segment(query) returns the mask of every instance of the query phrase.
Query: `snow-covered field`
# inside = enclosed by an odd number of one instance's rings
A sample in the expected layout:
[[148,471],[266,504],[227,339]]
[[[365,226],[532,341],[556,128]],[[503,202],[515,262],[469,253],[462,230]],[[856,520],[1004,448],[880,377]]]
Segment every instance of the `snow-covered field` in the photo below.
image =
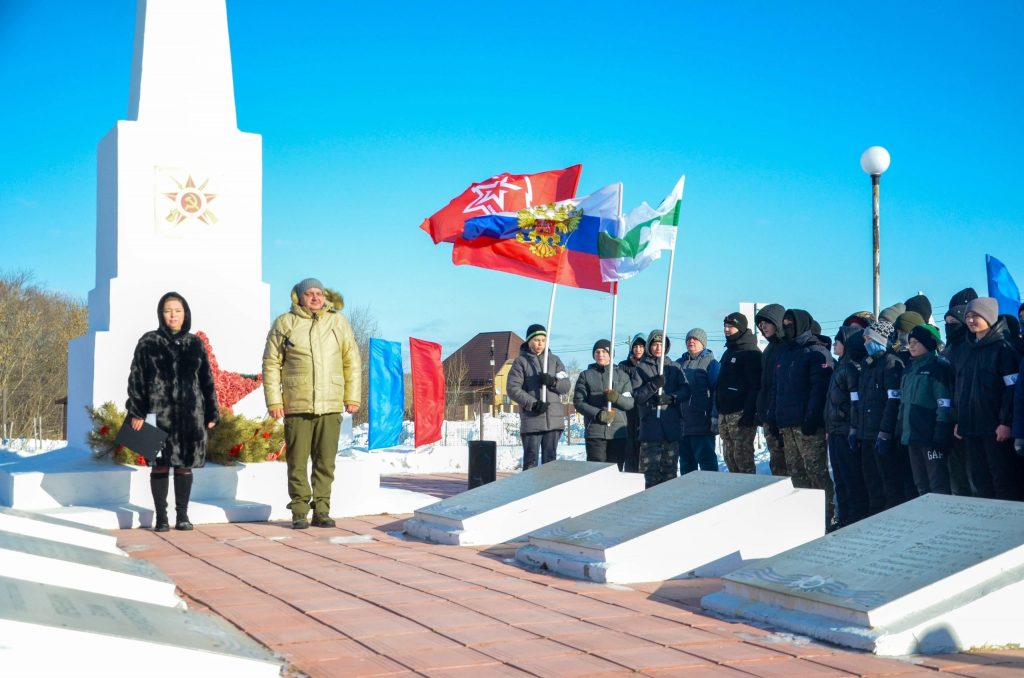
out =
[[[339,455],[361,462],[375,464],[381,474],[465,473],[468,469],[468,442],[479,439],[479,421],[444,421],[441,442],[415,447],[413,422],[405,421],[399,445],[371,451],[367,450],[368,428],[365,423],[351,430],[345,428],[340,443]],[[521,470],[522,452],[518,439],[518,415],[505,413],[496,416],[484,415],[484,439],[497,441],[497,470],[507,472]],[[10,463],[23,458],[40,455],[66,446],[66,441],[52,440],[9,439],[0,441],[0,464]],[[582,422],[572,418],[567,435],[563,435],[558,451],[558,458],[570,460],[586,460]],[[755,457],[758,473],[768,474],[768,454],[759,435]],[[718,452],[720,470],[725,471],[720,448]]]

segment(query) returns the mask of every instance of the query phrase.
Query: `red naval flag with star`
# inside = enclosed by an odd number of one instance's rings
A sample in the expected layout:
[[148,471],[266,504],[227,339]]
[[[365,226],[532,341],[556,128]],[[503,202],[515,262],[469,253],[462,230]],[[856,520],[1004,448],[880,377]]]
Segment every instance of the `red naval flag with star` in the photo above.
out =
[[471,218],[505,212],[516,212],[524,208],[566,200],[575,197],[582,166],[578,164],[564,169],[519,175],[503,173],[472,185],[442,209],[422,222],[421,228],[431,236],[435,244],[442,242],[453,242],[462,235],[465,221]]

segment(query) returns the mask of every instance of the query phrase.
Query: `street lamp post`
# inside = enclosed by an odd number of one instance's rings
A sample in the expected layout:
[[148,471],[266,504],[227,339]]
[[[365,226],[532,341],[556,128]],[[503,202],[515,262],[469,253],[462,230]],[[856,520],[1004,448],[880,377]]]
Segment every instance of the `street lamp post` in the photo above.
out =
[[876,319],[880,316],[880,248],[879,205],[880,176],[890,167],[890,153],[882,146],[872,146],[863,152],[861,159],[861,166],[864,172],[871,176],[873,198],[872,202],[873,224],[873,312]]

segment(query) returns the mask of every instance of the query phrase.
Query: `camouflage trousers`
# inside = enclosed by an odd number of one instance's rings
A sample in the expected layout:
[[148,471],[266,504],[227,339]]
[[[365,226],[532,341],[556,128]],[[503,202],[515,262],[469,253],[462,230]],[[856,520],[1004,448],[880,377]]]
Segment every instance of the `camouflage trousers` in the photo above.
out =
[[833,485],[828,468],[826,437],[823,432],[812,435],[804,435],[798,426],[780,429],[783,439],[787,467],[794,486],[800,488],[820,489],[825,491],[826,524],[830,524],[833,514]]
[[770,457],[770,466],[771,474],[777,476],[785,476],[789,475],[786,463],[784,447],[783,441],[778,429],[773,426],[765,424],[762,429]]
[[678,470],[678,441],[663,441],[661,442],[640,442],[640,470],[645,476],[645,487],[649,488],[675,478]]
[[756,432],[756,426],[742,426],[738,423],[744,413],[741,412],[719,415],[719,436],[722,442],[724,460],[730,473],[745,473],[752,474],[756,473],[754,458],[754,439]]

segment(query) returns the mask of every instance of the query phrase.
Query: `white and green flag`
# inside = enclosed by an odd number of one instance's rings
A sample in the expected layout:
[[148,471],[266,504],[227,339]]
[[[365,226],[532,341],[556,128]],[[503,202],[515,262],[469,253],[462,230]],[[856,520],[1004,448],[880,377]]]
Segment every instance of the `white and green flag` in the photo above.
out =
[[616,221],[604,221],[598,236],[598,249],[602,278],[606,283],[631,278],[660,257],[662,250],[674,250],[685,177],[680,178],[673,190],[657,208],[652,208],[645,202]]

